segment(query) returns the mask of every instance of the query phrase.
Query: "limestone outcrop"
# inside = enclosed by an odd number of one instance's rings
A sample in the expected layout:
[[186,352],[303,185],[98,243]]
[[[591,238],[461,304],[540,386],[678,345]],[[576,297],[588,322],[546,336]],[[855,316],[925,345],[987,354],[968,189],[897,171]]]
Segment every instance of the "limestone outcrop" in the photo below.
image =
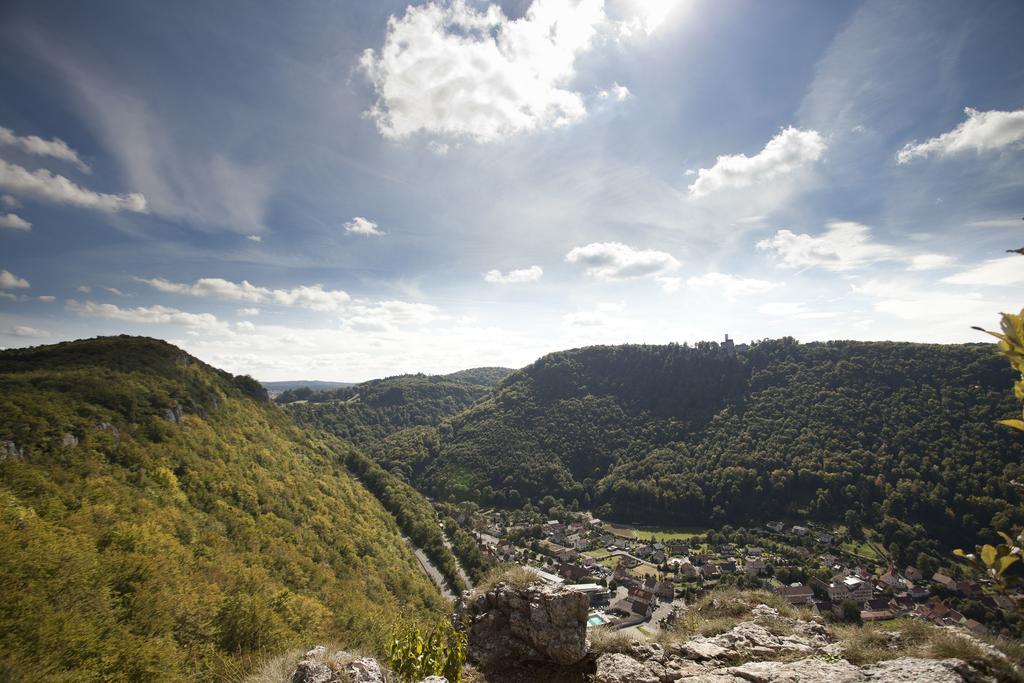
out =
[[[666,650],[658,645],[635,642],[624,652],[601,654],[596,661],[595,683],[668,683],[678,681],[689,683],[806,683],[821,681],[832,683],[902,683],[916,681],[935,683],[995,683],[999,676],[958,659],[930,659],[903,657],[863,666],[857,666],[843,659],[841,647],[821,624],[783,617],[771,607],[759,606],[752,612],[753,620],[739,623],[724,633],[709,637],[697,635]],[[958,636],[974,641],[967,633]],[[992,657],[1005,657],[993,651]]]
[[535,662],[563,666],[573,665],[586,658],[588,649],[586,624],[589,601],[584,594],[564,588],[539,585],[517,588],[503,582],[482,593],[464,595],[457,608],[456,619],[467,632],[469,658],[489,668],[506,663]]
[[[368,657],[359,657],[344,651],[329,652],[325,646],[317,646],[307,652],[297,664],[289,679],[289,683],[385,683],[393,678],[387,676],[384,669],[375,659]],[[419,683],[448,683],[445,678],[437,676],[430,676]]]

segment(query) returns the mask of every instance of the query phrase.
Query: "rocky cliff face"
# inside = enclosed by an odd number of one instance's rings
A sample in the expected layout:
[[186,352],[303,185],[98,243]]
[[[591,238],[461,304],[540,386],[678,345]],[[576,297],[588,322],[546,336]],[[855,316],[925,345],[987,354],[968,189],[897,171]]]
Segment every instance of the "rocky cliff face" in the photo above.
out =
[[[694,636],[666,650],[659,645],[635,642],[624,652],[608,653],[597,656],[594,683],[666,683],[680,681],[691,683],[787,683],[826,681],[832,683],[898,683],[916,681],[935,683],[979,683],[1003,680],[1002,674],[985,665],[968,663],[958,659],[930,659],[903,657],[859,667],[842,658],[843,650],[822,624],[783,617],[772,607],[761,605],[754,608],[751,621],[742,621],[726,632],[712,637]],[[900,638],[899,632],[892,632],[894,643]],[[1000,658],[999,653],[992,651],[989,656]]]
[[468,594],[461,599],[457,609],[456,619],[467,632],[470,658],[488,668],[526,662],[549,663],[562,666],[576,664],[587,656],[588,649],[586,624],[589,603],[586,596],[576,591],[539,585],[518,589],[503,582],[479,595]]
[[[736,683],[996,683],[1007,680],[1024,680],[1024,674],[1004,655],[957,629],[942,633],[969,643],[967,650],[982,654],[968,662],[957,658],[931,659],[903,656],[859,667],[844,658],[843,646],[823,624],[783,616],[775,609],[761,604],[753,608],[747,619],[714,636],[696,635],[666,647],[656,643],[620,642],[610,652],[606,643],[597,653],[587,639],[586,625],[588,606],[585,596],[568,589],[534,585],[523,588],[501,583],[481,594],[466,594],[459,603],[455,619],[468,633],[470,659],[480,668],[471,670],[461,683]],[[337,653],[328,659],[323,648],[316,648],[299,663],[286,683],[380,682],[388,679],[374,660]],[[895,654],[900,650],[900,631],[885,631]],[[441,683],[442,679],[427,679],[431,683]]]

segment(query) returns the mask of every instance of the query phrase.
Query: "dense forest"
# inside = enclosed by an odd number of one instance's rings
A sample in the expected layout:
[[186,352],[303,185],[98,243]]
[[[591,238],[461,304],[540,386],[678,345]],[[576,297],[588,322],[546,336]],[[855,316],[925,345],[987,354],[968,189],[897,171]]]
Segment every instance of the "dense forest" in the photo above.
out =
[[[548,496],[616,519],[670,525],[749,523],[770,518],[831,520],[851,527],[873,526],[901,559],[1003,529],[1022,521],[1011,482],[1020,477],[1024,452],[1019,437],[994,422],[1014,414],[1013,372],[988,344],[956,345],[842,342],[800,344],[790,338],[737,347],[719,344],[593,347],[550,354],[504,380],[491,396],[440,425],[436,442],[421,433],[422,454],[410,460],[414,476],[439,497],[513,507]],[[381,460],[397,464],[414,443],[384,444]]]
[[283,410],[267,402],[265,390],[254,380],[217,371],[165,342],[121,336],[0,352],[0,637],[0,678],[7,680],[221,680],[234,676],[260,654],[329,639],[372,650],[382,643],[396,618],[431,619],[443,605],[440,594],[422,573],[401,534],[405,531],[443,548],[435,516],[423,499],[386,473],[374,477],[371,464],[359,470],[400,519],[400,525],[349,471],[361,457],[349,445],[296,428]]
[[402,429],[424,426],[435,426],[444,418],[457,414],[488,394],[493,387],[512,371],[502,368],[476,368],[445,375],[403,375],[365,382],[354,386],[321,391],[302,388],[283,392],[275,401],[286,405],[294,418],[301,425],[324,430],[363,446],[372,446],[382,439]]

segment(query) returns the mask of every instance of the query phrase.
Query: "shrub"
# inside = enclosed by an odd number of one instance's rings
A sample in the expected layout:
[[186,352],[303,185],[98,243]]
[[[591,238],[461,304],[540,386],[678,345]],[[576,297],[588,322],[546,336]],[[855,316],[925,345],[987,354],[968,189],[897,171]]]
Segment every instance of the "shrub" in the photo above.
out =
[[427,634],[414,624],[398,626],[392,636],[388,653],[388,665],[403,681],[417,681],[429,676],[443,676],[451,683],[460,683],[463,666],[466,660],[467,646],[465,633],[455,628],[449,622],[440,621]]

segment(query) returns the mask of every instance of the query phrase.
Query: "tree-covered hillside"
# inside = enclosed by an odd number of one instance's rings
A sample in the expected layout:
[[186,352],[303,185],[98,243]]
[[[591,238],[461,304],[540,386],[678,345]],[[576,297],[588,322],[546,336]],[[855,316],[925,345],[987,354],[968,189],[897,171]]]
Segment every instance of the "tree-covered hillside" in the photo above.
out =
[[914,542],[926,538],[953,543],[981,532],[991,524],[1005,530],[1014,514],[1011,480],[1020,477],[1023,451],[1019,439],[993,422],[1014,415],[1013,373],[990,345],[943,345],[843,342],[802,344],[784,338],[740,348],[708,343],[696,345],[593,347],[551,354],[507,378],[492,396],[440,426],[438,454],[424,465],[427,486],[439,495],[513,506],[550,495],[619,519],[681,525],[714,522],[751,523],[773,517],[821,519],[876,526],[906,553],[924,549]]
[[443,376],[447,379],[472,384],[476,384],[490,388],[495,386],[513,372],[511,369],[502,367],[477,367],[454,372]]
[[398,431],[408,428],[437,425],[441,419],[461,412],[489,393],[490,389],[511,371],[501,368],[477,368],[446,375],[403,375],[365,382],[354,386],[319,392],[300,389],[282,393],[276,401],[287,405],[295,420],[303,425],[322,429],[365,447]]
[[222,680],[260,654],[327,639],[371,647],[382,640],[396,617],[426,617],[442,605],[439,594],[420,571],[393,518],[365,488],[346,473],[347,445],[311,435],[296,427],[281,409],[266,402],[264,389],[253,380],[215,370],[165,342],[121,336],[0,352],[0,629],[0,678],[7,680]]

